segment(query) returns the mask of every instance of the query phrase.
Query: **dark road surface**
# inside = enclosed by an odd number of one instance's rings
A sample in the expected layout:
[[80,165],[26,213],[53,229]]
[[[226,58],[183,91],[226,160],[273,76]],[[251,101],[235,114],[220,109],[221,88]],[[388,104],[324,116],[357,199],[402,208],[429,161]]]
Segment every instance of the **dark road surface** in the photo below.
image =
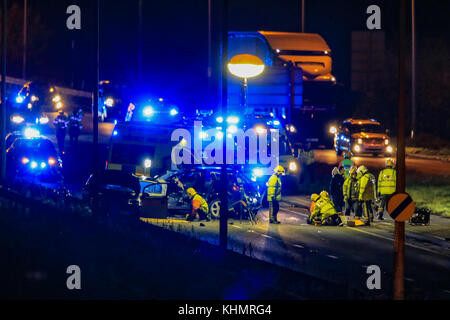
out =
[[[253,225],[246,221],[232,221],[228,226],[230,249],[262,260],[322,278],[345,284],[374,296],[389,298],[391,289],[393,264],[393,239],[392,228],[386,231],[381,228],[367,227],[352,228],[348,227],[316,227],[306,224],[307,210],[283,205],[279,214],[280,225],[269,225],[267,209],[259,211],[257,224]],[[450,249],[407,238],[405,284],[409,297],[450,299],[450,279],[447,274],[450,269]],[[218,245],[219,221],[204,222],[202,227],[199,222],[187,223],[180,221],[175,223],[174,230],[184,233]],[[378,265],[382,270],[382,290],[368,292],[366,281],[369,275],[365,272],[370,265]],[[392,224],[388,222],[376,222],[373,224]]]

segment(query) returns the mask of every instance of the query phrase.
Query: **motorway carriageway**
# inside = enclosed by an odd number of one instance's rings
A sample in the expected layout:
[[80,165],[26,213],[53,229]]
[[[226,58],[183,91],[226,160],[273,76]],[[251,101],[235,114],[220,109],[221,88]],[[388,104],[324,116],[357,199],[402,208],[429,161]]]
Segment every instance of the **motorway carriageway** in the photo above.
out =
[[[317,227],[306,224],[307,210],[282,203],[279,215],[280,225],[268,225],[268,211],[263,209],[258,213],[256,226],[247,221],[231,220],[228,225],[228,248],[236,252],[324,279],[340,283],[344,283],[371,296],[386,299],[390,298],[393,264],[393,229],[389,227],[390,221],[375,221],[371,227],[337,227],[325,226]],[[429,243],[423,243],[407,236],[405,266],[405,284],[407,296],[421,298],[450,299],[450,279],[447,274],[450,269],[450,252],[448,248]],[[218,220],[207,222],[195,222],[187,223],[181,219],[174,218],[171,222],[160,220],[147,222],[166,228],[218,245],[219,224]],[[366,281],[369,276],[366,272],[368,265],[377,265],[381,268],[382,276],[381,290],[367,290]],[[379,228],[373,225],[384,226]]]

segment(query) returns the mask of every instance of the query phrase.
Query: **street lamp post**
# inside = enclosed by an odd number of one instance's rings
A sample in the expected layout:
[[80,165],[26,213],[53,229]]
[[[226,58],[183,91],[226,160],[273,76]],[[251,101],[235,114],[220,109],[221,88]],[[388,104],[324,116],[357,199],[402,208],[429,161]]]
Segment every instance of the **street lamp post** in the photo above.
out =
[[[228,214],[228,197],[227,192],[228,180],[226,162],[226,138],[223,139],[223,159],[221,167],[220,184],[221,184],[220,193],[220,215],[219,238],[219,245],[222,250],[226,250],[228,242],[227,232]],[[228,100],[227,92],[228,88],[227,83],[227,73],[228,51],[228,0],[223,0],[222,17],[222,52],[221,71],[222,93],[221,110],[222,115],[227,114],[227,98]],[[224,137],[226,137],[226,124],[223,129],[224,131]]]
[[0,175],[1,181],[3,184],[5,180],[6,170],[6,152],[5,147],[6,125],[6,109],[7,105],[6,88],[6,56],[7,48],[6,44],[7,38],[7,30],[6,32],[7,24],[7,0],[3,0],[2,20],[2,53],[1,57],[2,71],[1,100],[0,129],[0,140],[1,138],[0,147],[1,160],[0,167]]
[[258,57],[253,55],[247,54],[241,54],[233,57],[228,64],[228,69],[230,73],[237,77],[241,78],[241,105],[244,111],[246,109],[247,103],[248,78],[258,77],[264,70],[265,66],[262,60]]

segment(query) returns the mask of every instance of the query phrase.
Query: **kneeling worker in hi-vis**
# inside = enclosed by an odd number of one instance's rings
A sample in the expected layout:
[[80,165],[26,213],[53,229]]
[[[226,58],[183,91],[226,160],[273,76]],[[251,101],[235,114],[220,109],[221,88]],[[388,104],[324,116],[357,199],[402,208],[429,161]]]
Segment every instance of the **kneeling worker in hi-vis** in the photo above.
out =
[[209,208],[207,203],[206,200],[197,193],[194,188],[189,188],[188,190],[187,188],[187,193],[190,199],[192,199],[192,208],[191,213],[186,216],[186,220],[191,221],[195,220],[195,219],[198,213],[199,219],[200,220],[205,220],[209,221],[210,220],[209,215]]
[[279,176],[285,173],[285,169],[281,166],[277,166],[274,171],[274,173],[269,179],[267,183],[267,200],[269,203],[269,222],[277,224],[281,223],[277,220],[277,216],[279,209],[279,201],[281,201],[281,180]]
[[307,222],[310,224],[314,223],[316,225],[334,225],[332,226],[342,225],[342,221],[338,214],[332,201],[329,196],[328,191],[322,191],[320,194],[320,198],[315,204],[312,212]]

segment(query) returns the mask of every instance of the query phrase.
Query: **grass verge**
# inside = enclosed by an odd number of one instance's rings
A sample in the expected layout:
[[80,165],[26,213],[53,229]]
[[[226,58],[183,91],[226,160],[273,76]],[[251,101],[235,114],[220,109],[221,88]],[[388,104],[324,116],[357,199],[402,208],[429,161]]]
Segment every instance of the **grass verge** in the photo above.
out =
[[416,178],[407,180],[406,186],[406,190],[411,196],[415,202],[416,207],[424,207],[430,209],[435,214],[450,218],[450,180],[442,177],[431,177],[429,178],[420,179]]

